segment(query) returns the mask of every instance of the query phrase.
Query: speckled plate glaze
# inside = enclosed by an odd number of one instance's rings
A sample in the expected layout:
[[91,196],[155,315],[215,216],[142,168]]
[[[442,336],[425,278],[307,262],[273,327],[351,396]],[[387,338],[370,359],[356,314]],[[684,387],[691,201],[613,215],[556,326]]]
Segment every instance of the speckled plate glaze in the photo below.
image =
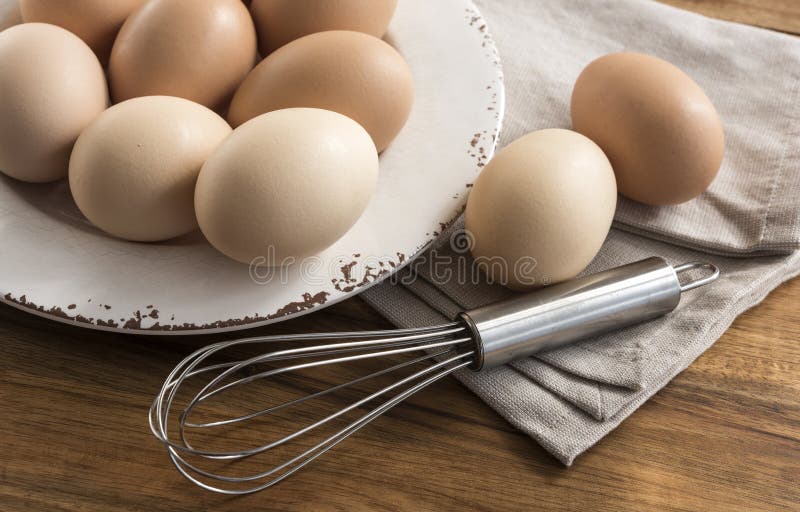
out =
[[285,272],[269,276],[227,259],[208,245],[199,233],[162,244],[135,244],[109,238],[88,224],[72,202],[66,182],[44,185],[26,185],[2,176],[0,183],[0,300],[23,310],[83,327],[139,334],[192,334],[248,328],[291,318],[340,301],[385,278],[410,261],[463,211],[468,191],[477,174],[493,154],[503,115],[504,99],[500,62],[484,21],[472,3],[465,0],[401,0],[387,38],[407,59],[415,77],[416,101],[409,122],[394,143],[381,155],[381,173],[377,193],[363,217],[343,238],[310,264],[292,266]]

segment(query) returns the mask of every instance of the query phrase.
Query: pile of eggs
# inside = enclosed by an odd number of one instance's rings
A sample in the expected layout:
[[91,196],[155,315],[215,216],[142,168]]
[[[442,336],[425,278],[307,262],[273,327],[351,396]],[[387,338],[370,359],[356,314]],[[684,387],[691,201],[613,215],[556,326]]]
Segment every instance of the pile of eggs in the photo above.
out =
[[269,254],[272,264],[317,253],[339,239],[364,212],[377,184],[378,156],[400,132],[410,114],[414,95],[412,75],[401,54],[381,39],[393,17],[395,0],[28,0],[20,0],[23,23],[0,32],[0,171],[13,178],[35,184],[67,178],[76,205],[90,222],[110,235],[131,241],[156,242],[180,236],[199,228],[212,245],[230,258],[246,263]]

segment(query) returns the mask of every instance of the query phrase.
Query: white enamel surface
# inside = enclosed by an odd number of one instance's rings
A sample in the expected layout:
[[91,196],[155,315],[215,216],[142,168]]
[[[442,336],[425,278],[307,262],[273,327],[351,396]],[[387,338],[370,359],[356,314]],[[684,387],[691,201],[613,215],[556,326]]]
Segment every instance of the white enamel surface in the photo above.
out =
[[162,244],[140,244],[111,239],[87,223],[72,202],[66,182],[47,185],[28,185],[0,176],[0,300],[30,312],[86,327],[143,334],[185,334],[246,328],[286,319],[340,301],[383,279],[417,255],[463,208],[470,185],[493,152],[503,113],[502,77],[497,55],[481,16],[468,0],[401,0],[387,38],[408,61],[415,78],[416,100],[409,122],[394,143],[381,155],[381,173],[375,197],[359,222],[339,241],[316,258],[266,280],[261,272],[252,277],[249,267],[226,259],[196,234]]

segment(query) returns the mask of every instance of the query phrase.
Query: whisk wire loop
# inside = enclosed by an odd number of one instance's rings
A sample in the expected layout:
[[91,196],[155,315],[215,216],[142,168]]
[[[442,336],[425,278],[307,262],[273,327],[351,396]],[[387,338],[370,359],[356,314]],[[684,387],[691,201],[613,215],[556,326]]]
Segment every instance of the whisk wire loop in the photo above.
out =
[[[377,417],[383,414],[409,397],[437,381],[458,370],[469,367],[471,360],[467,360],[456,365],[446,368],[399,394],[328,438],[291,459],[263,473],[244,477],[228,477],[203,470],[189,463],[176,452],[172,447],[168,447],[169,455],[174,465],[183,476],[200,487],[213,492],[230,495],[241,495],[255,493],[266,489],[278,483],[304,467],[368,424]],[[230,489],[214,486],[199,480],[192,472],[214,480],[231,483],[240,483],[266,479],[283,470],[287,470],[277,476],[257,486],[245,489]],[[453,358],[450,362],[468,357],[472,357],[473,353],[465,353]]]
[[[182,475],[202,488],[225,494],[248,494],[270,487],[300,469],[350,436],[372,420],[423,388],[472,363],[475,355],[474,342],[465,326],[458,322],[437,327],[413,329],[332,334],[256,337],[218,343],[196,351],[179,363],[170,374],[152,404],[149,417],[150,430],[166,447],[171,461]],[[312,368],[383,357],[401,356],[420,351],[424,354],[313,393],[252,412],[214,421],[189,421],[190,416],[199,405],[241,386]],[[353,402],[276,440],[248,449],[229,451],[198,449],[189,442],[187,432],[191,430],[208,430],[218,427],[231,426],[278,412],[416,365],[429,363],[425,367]],[[187,457],[208,461],[235,461],[255,456],[288,444],[358,409],[378,400],[382,400],[365,414],[295,456],[262,472],[241,476],[230,476],[201,467]],[[268,344],[281,341],[297,344],[312,343],[279,350],[236,361],[203,365],[209,358],[230,349],[247,345]],[[170,418],[179,391],[187,380],[213,373],[213,377],[188,401],[178,416],[176,430],[170,430]],[[290,362],[285,366],[272,368],[232,380],[239,373],[283,361]],[[245,488],[228,488],[208,481],[237,485],[258,482],[256,486]],[[320,345],[320,341],[338,341]]]

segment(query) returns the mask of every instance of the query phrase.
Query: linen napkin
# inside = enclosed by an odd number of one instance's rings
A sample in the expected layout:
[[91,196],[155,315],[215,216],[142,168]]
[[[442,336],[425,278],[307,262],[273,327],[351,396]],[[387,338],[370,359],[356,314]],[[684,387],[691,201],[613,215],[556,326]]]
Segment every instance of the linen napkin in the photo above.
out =
[[[726,158],[719,175],[707,193],[689,203],[668,207],[650,207],[620,198],[615,224],[603,248],[585,273],[592,273],[657,254],[674,264],[701,259],[718,265],[723,274],[716,284],[685,294],[677,310],[663,318],[478,374],[463,370],[455,376],[519,429],[526,432],[566,465],[609,432],[720,337],[736,316],[761,301],[776,285],[800,273],[800,99],[800,39],[760,29],[711,19],[646,0],[481,0],[477,2],[498,46],[505,73],[507,106],[500,146],[536,129],[570,126],[569,101],[573,84],[585,65],[603,54],[625,50],[649,53],[678,65],[700,84],[718,109],[726,129]],[[486,283],[480,274],[449,282],[435,278],[424,256],[402,271],[401,278],[382,283],[364,292],[362,297],[399,327],[433,325],[452,319],[457,312],[500,300],[511,292]],[[430,248],[456,262],[470,257],[453,240],[464,223],[458,222]]]

